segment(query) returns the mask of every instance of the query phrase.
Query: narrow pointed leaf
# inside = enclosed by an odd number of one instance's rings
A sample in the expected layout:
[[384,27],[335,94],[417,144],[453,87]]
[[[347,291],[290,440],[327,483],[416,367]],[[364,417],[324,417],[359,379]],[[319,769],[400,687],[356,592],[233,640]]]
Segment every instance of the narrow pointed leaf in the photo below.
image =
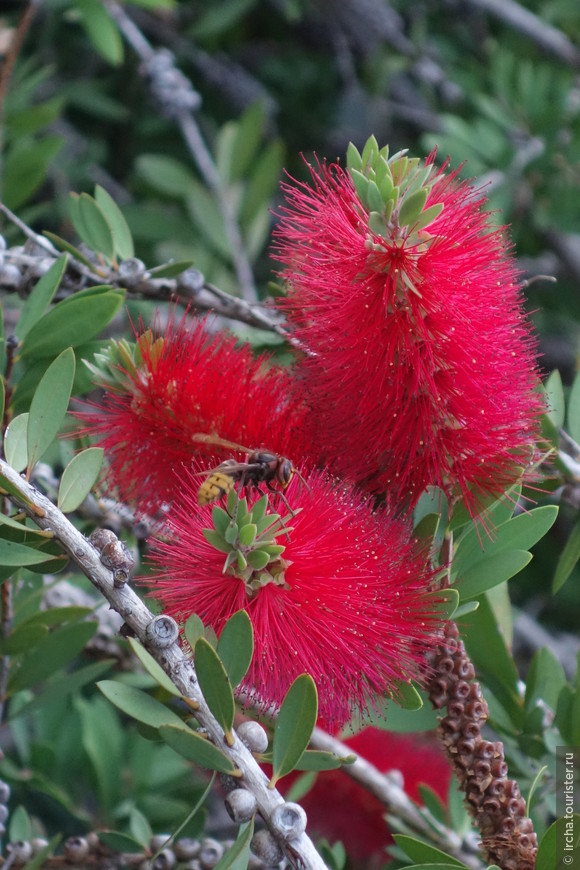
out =
[[467,867],[464,863],[445,853],[439,849],[416,838],[407,835],[395,834],[393,836],[398,846],[403,849],[406,854],[411,860],[419,862],[431,862],[431,864],[438,864],[462,868]]
[[173,710],[162,704],[144,692],[116,681],[106,680],[96,683],[99,689],[109,701],[121,710],[135,719],[153,728],[159,728],[163,725],[173,724],[182,726],[182,721]]
[[168,745],[185,758],[203,767],[223,773],[230,774],[235,773],[236,769],[232,761],[219,749],[205,738],[181,724],[180,726],[174,725],[162,725],[159,729],[160,736]]
[[4,451],[7,463],[16,471],[21,472],[26,468],[28,463],[27,438],[27,434],[29,414],[27,412],[17,416],[12,420],[7,428],[4,440]]
[[139,853],[143,851],[143,844],[132,837],[121,832],[105,830],[101,830],[97,832],[99,840],[115,852],[132,854],[133,853]]
[[75,658],[93,636],[97,628],[97,622],[77,622],[59,627],[53,630],[43,639],[23,658],[21,667],[10,675],[8,689],[9,694],[13,694],[23,689],[31,687],[53,675],[57,671]]
[[28,468],[32,467],[43,455],[52,443],[61,427],[67,411],[73,384],[76,364],[73,348],[66,348],[51,364],[43,375],[31,401],[27,432]]
[[232,846],[227,850],[214,868],[214,870],[246,870],[250,857],[250,844],[254,831],[254,819],[252,818],[249,823],[241,826],[236,840]]
[[316,687],[311,677],[302,673],[291,685],[282,704],[276,723],[273,740],[272,757],[273,770],[270,787],[274,786],[277,781],[295,768],[308,745],[316,722],[318,711],[318,701]]
[[81,250],[70,243],[68,241],[49,231],[43,231],[43,235],[49,239],[54,244],[56,248],[72,255],[77,260],[92,270],[94,269],[94,264],[85,256]]
[[214,716],[226,733],[230,733],[233,727],[235,712],[235,703],[231,684],[227,672],[218,655],[214,649],[205,638],[201,638],[195,643],[194,656],[195,666],[200,687],[207,703]]
[[573,528],[559,557],[554,575],[552,587],[552,594],[556,594],[563,586],[575,567],[580,557],[580,521],[577,521]]
[[54,558],[52,553],[47,553],[40,549],[30,547],[16,542],[0,539],[0,565],[13,566],[16,568],[40,564]]
[[105,328],[119,310],[124,300],[124,292],[105,287],[87,289],[57,304],[37,323],[31,328],[23,343],[21,351],[23,358],[39,358],[55,356],[67,347],[75,347],[91,340]]
[[64,470],[60,481],[58,497],[58,506],[63,513],[74,511],[82,503],[93,487],[99,475],[103,460],[104,452],[102,448],[96,447],[91,447],[76,455],[68,464]]
[[16,328],[16,333],[20,342],[25,338],[30,329],[44,314],[61,282],[66,267],[67,259],[66,255],[61,255],[40,279],[23,305]]
[[457,587],[462,601],[475,597],[509,579],[521,571],[532,560],[532,554],[526,551],[518,550],[508,550],[501,552],[475,564],[462,575],[457,582]]
[[217,652],[233,686],[236,687],[243,679],[250,665],[254,649],[254,642],[252,624],[245,610],[240,610],[231,617],[226,623],[219,638]]
[[198,639],[204,636],[204,625],[198,614],[191,614],[184,626],[184,635],[192,650],[194,649]]
[[158,684],[169,693],[180,698],[181,693],[162,668],[136,638],[129,638],[129,644],[133,652],[137,657],[145,669]]
[[134,246],[131,232],[122,212],[108,192],[102,187],[97,185],[95,189],[95,198],[96,202],[107,221],[112,233],[115,252],[121,260],[127,259],[134,256]]
[[149,273],[152,277],[159,278],[173,278],[178,276],[188,269],[195,265],[193,260],[184,260],[169,263],[156,267],[150,270]]

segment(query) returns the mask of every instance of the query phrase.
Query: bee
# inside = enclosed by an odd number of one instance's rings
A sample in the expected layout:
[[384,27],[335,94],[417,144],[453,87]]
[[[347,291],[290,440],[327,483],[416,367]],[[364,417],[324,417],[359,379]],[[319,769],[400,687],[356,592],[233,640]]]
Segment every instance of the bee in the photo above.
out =
[[283,492],[288,486],[295,472],[303,481],[302,477],[290,460],[272,451],[266,449],[248,450],[242,446],[211,435],[198,434],[193,436],[193,440],[226,448],[246,452],[245,462],[238,462],[232,459],[226,460],[209,472],[198,491],[198,504],[203,505],[209,504],[229,494],[238,483],[240,488],[259,488],[264,483],[268,490],[277,494],[292,514],[293,512]]

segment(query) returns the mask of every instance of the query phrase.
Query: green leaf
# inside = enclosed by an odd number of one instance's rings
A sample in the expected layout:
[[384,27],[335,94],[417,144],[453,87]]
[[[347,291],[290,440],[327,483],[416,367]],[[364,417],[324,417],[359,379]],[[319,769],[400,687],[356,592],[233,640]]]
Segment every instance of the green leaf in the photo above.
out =
[[18,148],[11,149],[5,157],[3,169],[3,193],[2,198],[5,205],[12,210],[18,210],[45,181],[50,165],[65,143],[65,137],[57,135],[32,140],[28,137],[20,143]]
[[569,433],[574,440],[580,444],[580,372],[575,377],[568,399],[567,411],[568,429]]
[[221,633],[218,641],[217,652],[233,686],[237,687],[246,674],[252,660],[254,649],[254,641],[252,623],[245,610],[240,610],[227,621]]
[[533,559],[530,552],[519,550],[506,550],[477,563],[465,572],[457,582],[457,586],[462,601],[478,596],[487,590],[509,579],[521,571]]
[[68,464],[64,470],[60,482],[58,496],[58,506],[63,513],[74,511],[82,503],[93,487],[100,473],[104,455],[103,448],[91,447],[76,455]]
[[200,687],[206,701],[212,713],[225,732],[227,740],[230,735],[234,722],[235,710],[235,703],[231,684],[226,670],[215,650],[205,638],[199,638],[195,644],[194,653],[194,661]]
[[76,657],[93,636],[97,628],[97,621],[84,621],[60,626],[51,632],[42,640],[23,658],[19,668],[9,677],[8,693],[11,695],[26,688],[33,686],[46,679]]
[[308,745],[316,722],[318,711],[318,701],[316,687],[311,677],[307,674],[302,674],[296,678],[288,690],[280,709],[274,731],[272,751],[272,776],[269,787],[273,788],[278,780],[294,769]]
[[57,249],[71,254],[74,258],[82,263],[92,271],[94,268],[94,264],[76,247],[66,240],[51,232],[45,230],[43,233],[54,245]]
[[187,166],[174,158],[159,154],[141,154],[136,160],[136,171],[152,188],[158,192],[174,198],[182,199],[191,192],[194,180],[194,176]]
[[512,657],[498,628],[497,623],[487,597],[482,595],[479,609],[471,614],[462,631],[466,646],[475,666],[485,674],[486,684],[506,709],[514,721],[520,721],[523,713],[517,686],[519,677]]
[[64,254],[59,257],[39,280],[22,307],[16,329],[17,335],[20,342],[25,338],[31,327],[35,325],[44,314],[54,295],[59,286],[65,271],[68,257]]
[[494,530],[492,539],[478,538],[476,529],[472,529],[464,535],[458,545],[452,568],[460,575],[467,569],[480,562],[486,560],[495,554],[510,549],[527,550],[532,548],[547,532],[553,526],[558,514],[558,507],[554,505],[546,505],[520,514],[498,525]]
[[181,693],[162,668],[136,638],[129,638],[129,644],[133,652],[137,657],[145,669],[156,682],[166,691],[174,696],[181,697]]
[[143,851],[143,844],[132,837],[121,832],[106,830],[99,830],[97,833],[99,840],[115,852],[124,853],[139,853]]
[[267,566],[270,560],[269,552],[262,550],[252,550],[247,555],[247,563],[256,571],[261,571]]
[[[456,870],[458,865],[455,863],[448,863],[425,863],[409,865],[405,867],[405,870]],[[459,867],[464,868],[468,870],[467,865],[459,864]],[[452,861],[455,860],[451,858]]]
[[[564,855],[571,859],[569,866],[575,866],[580,858],[580,844],[576,835],[570,843],[571,848],[565,852],[563,850],[566,843],[565,837],[569,830],[576,832],[580,830],[580,814],[574,814],[568,817],[559,818],[548,828],[540,842],[536,859],[535,870],[554,870],[555,866],[559,868],[566,865],[562,864],[561,859]],[[560,859],[560,864],[555,864],[556,859]]]
[[175,278],[194,265],[194,260],[180,260],[182,261],[170,262],[159,266],[149,270],[149,276],[156,278]]
[[43,550],[30,547],[8,540],[0,539],[0,565],[12,566],[16,568],[40,564],[49,560],[53,559],[53,554],[44,552]]
[[306,749],[295,766],[295,770],[306,771],[322,771],[336,769],[346,764],[354,762],[357,756],[353,755],[348,755],[340,757],[331,752],[319,750],[310,750]]
[[254,819],[252,818],[250,822],[241,826],[236,840],[232,846],[224,853],[218,863],[215,865],[214,870],[246,870],[250,857],[250,842],[253,836],[254,830]]
[[66,414],[72,390],[76,365],[73,348],[67,348],[52,362],[41,379],[31,401],[27,431],[28,468],[32,467],[44,454],[55,438],[60,429]]
[[4,441],[4,451],[7,463],[17,472],[21,472],[26,468],[28,463],[27,440],[27,434],[29,414],[26,412],[15,417],[10,423],[6,431]]
[[402,848],[411,861],[422,862],[429,862],[436,865],[441,864],[454,867],[465,868],[466,864],[445,853],[439,849],[413,837],[400,834],[393,834],[393,837],[398,846]]
[[30,650],[40,642],[48,633],[48,629],[45,625],[25,623],[25,624],[18,626],[4,639],[0,640],[0,655],[16,655]]
[[23,840],[28,842],[32,836],[32,824],[29,816],[26,810],[23,806],[19,805],[10,813],[10,822],[8,832],[9,837],[12,842]]
[[184,726],[164,725],[159,728],[160,737],[174,750],[187,759],[205,768],[232,775],[236,773],[236,769],[232,761],[219,749],[205,738]]
[[403,681],[397,681],[396,688],[393,694],[394,699],[399,706],[407,710],[419,710],[423,705],[423,701],[421,696],[418,691],[412,683]]
[[10,718],[18,719],[22,716],[28,716],[40,708],[62,703],[62,699],[69,695],[76,693],[79,689],[88,684],[92,684],[116,663],[114,659],[104,659],[81,668],[71,673],[60,674],[57,679],[50,679],[43,690],[37,694],[27,703],[15,710],[10,707]]
[[433,817],[443,824],[447,822],[447,813],[446,808],[436,792],[430,787],[423,783],[419,783],[418,789],[422,803],[429,811]]
[[148,849],[153,832],[147,818],[136,807],[132,807],[129,820],[129,828],[132,837],[142,845],[143,849]]
[[560,662],[549,648],[545,647],[538,650],[534,655],[528,671],[526,682],[525,701],[525,710],[530,710],[538,700],[542,700],[551,710],[556,711],[559,693],[566,684],[566,678],[564,670]]
[[399,211],[399,225],[402,227],[409,225],[418,219],[425,205],[429,192],[427,188],[422,188],[412,193],[404,198]]
[[23,343],[21,353],[23,358],[39,358],[55,356],[68,347],[75,347],[88,341],[96,336],[108,325],[120,308],[124,300],[123,291],[104,288],[91,288],[80,292],[59,303],[31,328]]
[[547,765],[543,765],[539,770],[531,785],[526,803],[526,815],[530,816],[530,812],[533,796],[545,772],[548,768]]
[[198,639],[204,636],[205,629],[202,621],[197,614],[191,614],[185,623],[184,628],[184,635],[192,650],[194,649]]
[[546,391],[548,407],[547,415],[552,424],[558,429],[564,425],[565,405],[564,395],[561,377],[558,370],[554,370],[549,377],[544,386]]
[[94,199],[86,193],[79,194],[71,193],[69,209],[72,222],[79,236],[92,250],[105,256],[109,262],[114,258],[114,245],[111,227]]
[[131,716],[138,721],[155,728],[171,724],[182,726],[182,721],[173,710],[162,704],[144,692],[140,690],[113,680],[105,680],[96,684],[99,689],[108,700],[125,713]]
[[98,184],[95,188],[95,200],[100,210],[103,214],[111,231],[114,245],[114,251],[122,261],[134,257],[134,246],[131,232],[122,212],[108,192]]
[[75,0],[75,5],[80,11],[82,15],[81,22],[92,44],[105,60],[116,66],[122,62],[124,54],[123,49],[123,43],[117,25],[99,0]]
[[556,594],[563,586],[577,564],[580,557],[580,519],[575,523],[558,560],[552,584],[552,594]]

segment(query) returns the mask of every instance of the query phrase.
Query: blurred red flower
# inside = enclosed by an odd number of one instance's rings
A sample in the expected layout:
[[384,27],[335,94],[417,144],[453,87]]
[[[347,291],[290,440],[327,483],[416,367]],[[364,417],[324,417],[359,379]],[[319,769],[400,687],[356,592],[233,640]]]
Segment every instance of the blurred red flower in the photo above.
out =
[[483,196],[444,167],[436,171],[433,154],[422,164],[397,154],[389,160],[375,145],[359,155],[351,146],[349,172],[337,164],[310,166],[312,184],[284,184],[287,205],[282,209],[275,256],[282,262],[290,296],[281,303],[299,341],[311,352],[299,362],[300,391],[309,394],[317,424],[325,434],[326,459],[334,470],[376,493],[388,491],[396,502],[414,505],[427,485],[439,485],[450,495],[461,494],[474,514],[487,493],[498,494],[518,479],[533,452],[544,402],[537,390],[536,344],[524,311],[515,263],[503,230],[493,227]]
[[[393,842],[385,818],[387,809],[369,790],[350,777],[347,768],[320,773],[317,777],[314,786],[299,800],[308,815],[308,829],[313,837],[325,837],[331,844],[341,840],[349,858],[349,867],[370,870],[381,868],[389,861],[384,849]],[[408,735],[390,733],[373,727],[368,727],[356,735],[345,740],[345,744],[384,773],[395,768],[403,774],[405,792],[410,798],[422,804],[418,784],[427,784],[445,804],[452,774],[451,767],[442,750],[429,735]],[[280,781],[279,787],[285,794],[298,776],[294,774]]]
[[[294,477],[285,493],[295,515],[285,519],[285,526],[279,527],[271,540],[284,551],[273,556],[268,565],[256,570],[240,568],[236,561],[224,572],[224,552],[205,539],[204,528],[212,526],[210,506],[197,507],[198,481],[183,473],[180,497],[167,521],[167,538],[154,541],[151,558],[157,574],[144,580],[165,611],[182,623],[194,612],[219,635],[226,620],[240,609],[245,609],[253,623],[255,654],[243,687],[260,707],[278,706],[295,677],[307,671],[318,685],[320,721],[338,728],[355,713],[373,705],[373,697],[397,692],[398,680],[421,679],[424,653],[435,642],[442,618],[432,597],[427,596],[434,575],[425,556],[409,538],[406,526],[383,509],[373,513],[366,501],[352,491],[335,485],[318,473],[309,474],[305,485]],[[248,562],[252,562],[251,547],[240,547]],[[250,507],[256,503],[256,491],[250,494]]]
[[195,460],[207,468],[233,456],[244,459],[241,452],[194,440],[196,435],[216,436],[252,449],[263,446],[299,460],[304,428],[301,422],[304,411],[291,396],[289,370],[272,366],[268,356],[254,357],[249,347],[237,345],[235,338],[222,333],[211,335],[202,321],[188,323],[185,318],[178,322],[171,318],[165,330],[146,330],[138,337],[136,350],[131,354],[127,347],[113,346],[107,374],[102,380],[104,396],[78,415],[84,426],[83,432],[97,438],[105,450],[108,462],[108,483],[116,488],[121,498],[154,515],[163,503],[171,503],[180,492],[183,472]]

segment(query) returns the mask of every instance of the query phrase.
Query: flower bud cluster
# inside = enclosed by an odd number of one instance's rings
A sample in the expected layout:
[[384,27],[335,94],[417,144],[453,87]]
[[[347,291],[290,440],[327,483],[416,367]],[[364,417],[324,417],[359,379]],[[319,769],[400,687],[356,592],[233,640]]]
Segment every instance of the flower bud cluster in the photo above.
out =
[[439,729],[442,742],[451,760],[468,805],[482,835],[482,844],[491,862],[495,862],[505,870],[533,870],[537,851],[537,838],[530,819],[526,815],[526,801],[521,797],[517,783],[507,777],[507,769],[502,742],[487,741],[480,732],[488,717],[488,708],[475,677],[474,668],[459,637],[456,624],[451,622],[446,625],[443,640],[431,658],[432,674],[429,686],[430,701],[436,709],[447,708],[447,714],[440,720]]
[[239,498],[237,491],[231,491],[228,496],[227,511],[215,505],[212,511],[213,528],[203,529],[204,538],[216,549],[226,554],[223,573],[231,573],[243,580],[249,598],[253,598],[258,590],[267,584],[272,582],[280,586],[285,586],[284,575],[286,564],[281,557],[286,547],[277,542],[277,536],[288,535],[292,528],[284,524],[289,517],[283,518],[277,513],[269,511],[268,496],[264,495],[249,508],[247,498]]

